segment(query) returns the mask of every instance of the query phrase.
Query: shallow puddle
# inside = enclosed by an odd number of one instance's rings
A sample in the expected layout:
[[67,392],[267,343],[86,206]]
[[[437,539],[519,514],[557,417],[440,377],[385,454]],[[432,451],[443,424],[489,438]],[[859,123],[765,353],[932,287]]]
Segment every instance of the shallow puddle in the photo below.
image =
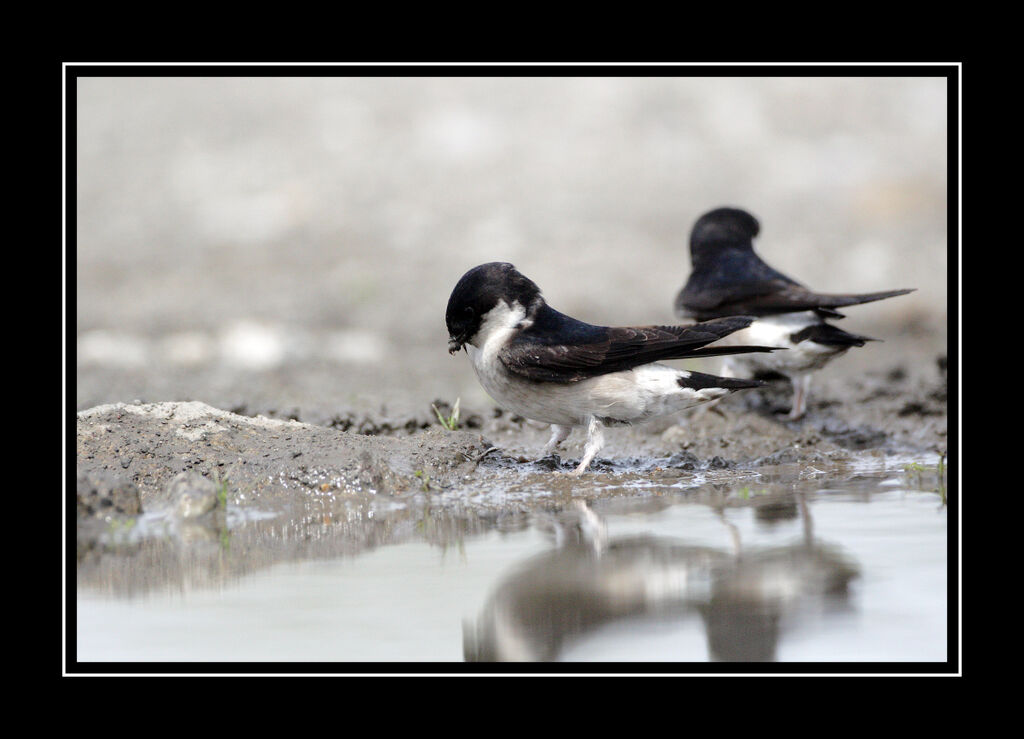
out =
[[423,531],[357,554],[273,564],[221,581],[185,576],[177,586],[124,596],[79,583],[76,640],[78,662],[271,662],[352,663],[398,663],[527,661],[677,663],[736,662],[941,663],[947,660],[947,509],[940,496],[906,474],[889,471],[804,479],[765,475],[724,485],[662,480],[646,487],[628,476],[612,476],[602,484],[623,486],[618,494],[587,501],[572,496],[510,522],[499,517],[485,527],[441,537]]

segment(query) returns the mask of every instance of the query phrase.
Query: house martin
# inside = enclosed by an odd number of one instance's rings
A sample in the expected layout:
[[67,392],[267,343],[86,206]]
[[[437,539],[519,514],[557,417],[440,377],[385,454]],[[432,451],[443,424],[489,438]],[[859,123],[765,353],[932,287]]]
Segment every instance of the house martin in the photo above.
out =
[[456,283],[445,312],[450,354],[465,348],[482,387],[501,407],[525,417],[552,425],[552,434],[541,455],[551,454],[576,425],[587,427],[587,439],[580,464],[571,474],[582,475],[603,445],[604,426],[636,423],[719,398],[737,390],[764,385],[762,381],[739,378],[726,378],[659,365],[658,360],[705,357],[746,352],[771,352],[773,347],[712,345],[724,337],[752,324],[752,317],[732,316],[686,326],[607,327],[588,324],[563,314],[547,305],[538,286],[508,263],[492,262],[472,268]]
[[770,345],[789,349],[778,353],[727,357],[723,362],[723,375],[755,377],[781,374],[789,378],[794,388],[793,405],[788,417],[794,421],[806,413],[808,389],[812,374],[851,348],[876,339],[847,332],[829,323],[828,319],[844,318],[837,308],[880,300],[912,292],[913,288],[861,294],[825,294],[814,292],[768,265],[754,251],[753,240],[761,231],[757,219],[746,211],[734,208],[717,208],[698,218],[690,236],[691,274],[675,301],[675,312],[678,318],[702,321],[734,315],[753,316],[757,318],[750,326],[732,335],[725,343],[738,342]]

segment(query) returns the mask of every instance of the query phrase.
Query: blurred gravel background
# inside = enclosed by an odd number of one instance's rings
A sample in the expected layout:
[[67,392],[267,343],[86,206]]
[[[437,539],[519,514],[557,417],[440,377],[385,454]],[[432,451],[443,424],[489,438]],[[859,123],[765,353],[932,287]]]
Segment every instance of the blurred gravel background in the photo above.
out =
[[689,272],[688,233],[697,216],[718,205],[744,206],[762,221],[758,252],[776,268],[824,292],[919,288],[912,295],[848,310],[844,328],[885,339],[830,365],[829,374],[904,363],[934,368],[934,356],[945,352],[947,307],[947,102],[945,78],[425,77],[81,78],[77,83],[76,254],[77,409],[114,401],[200,400],[224,409],[289,415],[316,422],[343,408],[425,409],[437,397],[485,410],[492,403],[478,386],[465,356],[449,357],[443,317],[450,290],[465,270],[484,261],[509,260],[540,285],[553,307],[594,324],[672,323],[672,301]]

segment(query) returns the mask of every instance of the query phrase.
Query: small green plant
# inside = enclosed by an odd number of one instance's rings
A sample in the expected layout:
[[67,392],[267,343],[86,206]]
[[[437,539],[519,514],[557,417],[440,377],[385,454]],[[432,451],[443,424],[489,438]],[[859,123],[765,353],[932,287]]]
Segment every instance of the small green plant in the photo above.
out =
[[431,405],[438,419],[442,426],[451,431],[458,428],[460,409],[460,398],[457,398],[450,414],[447,418],[442,414],[435,404]]
[[421,480],[421,490],[424,492],[428,492],[430,489],[430,479],[428,475],[422,470],[416,470],[413,475]]
[[228,487],[228,480],[227,476],[221,477],[219,473],[215,472],[214,477],[217,488],[216,499],[217,497],[217,507],[225,511],[227,507]]
[[116,517],[107,522],[107,527],[108,533],[115,535],[125,533],[131,530],[136,524],[136,518],[116,518]]
[[736,493],[742,500],[749,500],[751,496],[758,495],[763,495],[767,494],[767,490],[753,490],[748,486],[744,486],[736,491]]
[[924,488],[923,473],[928,472],[935,472],[937,484],[935,489],[929,491],[939,493],[944,506],[946,502],[946,452],[942,451],[940,454],[938,462],[933,466],[915,462],[908,463],[904,465],[904,472],[913,477],[919,488]]

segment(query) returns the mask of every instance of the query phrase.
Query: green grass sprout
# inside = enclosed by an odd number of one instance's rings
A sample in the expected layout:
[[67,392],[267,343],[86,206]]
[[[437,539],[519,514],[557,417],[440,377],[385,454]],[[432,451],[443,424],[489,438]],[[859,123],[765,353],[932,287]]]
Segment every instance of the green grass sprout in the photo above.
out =
[[430,479],[428,475],[422,470],[416,470],[413,475],[421,480],[421,490],[424,492],[429,492],[430,488]]
[[435,404],[431,405],[441,425],[450,431],[456,430],[458,428],[460,412],[460,398],[457,398],[450,414],[447,418],[442,414]]

